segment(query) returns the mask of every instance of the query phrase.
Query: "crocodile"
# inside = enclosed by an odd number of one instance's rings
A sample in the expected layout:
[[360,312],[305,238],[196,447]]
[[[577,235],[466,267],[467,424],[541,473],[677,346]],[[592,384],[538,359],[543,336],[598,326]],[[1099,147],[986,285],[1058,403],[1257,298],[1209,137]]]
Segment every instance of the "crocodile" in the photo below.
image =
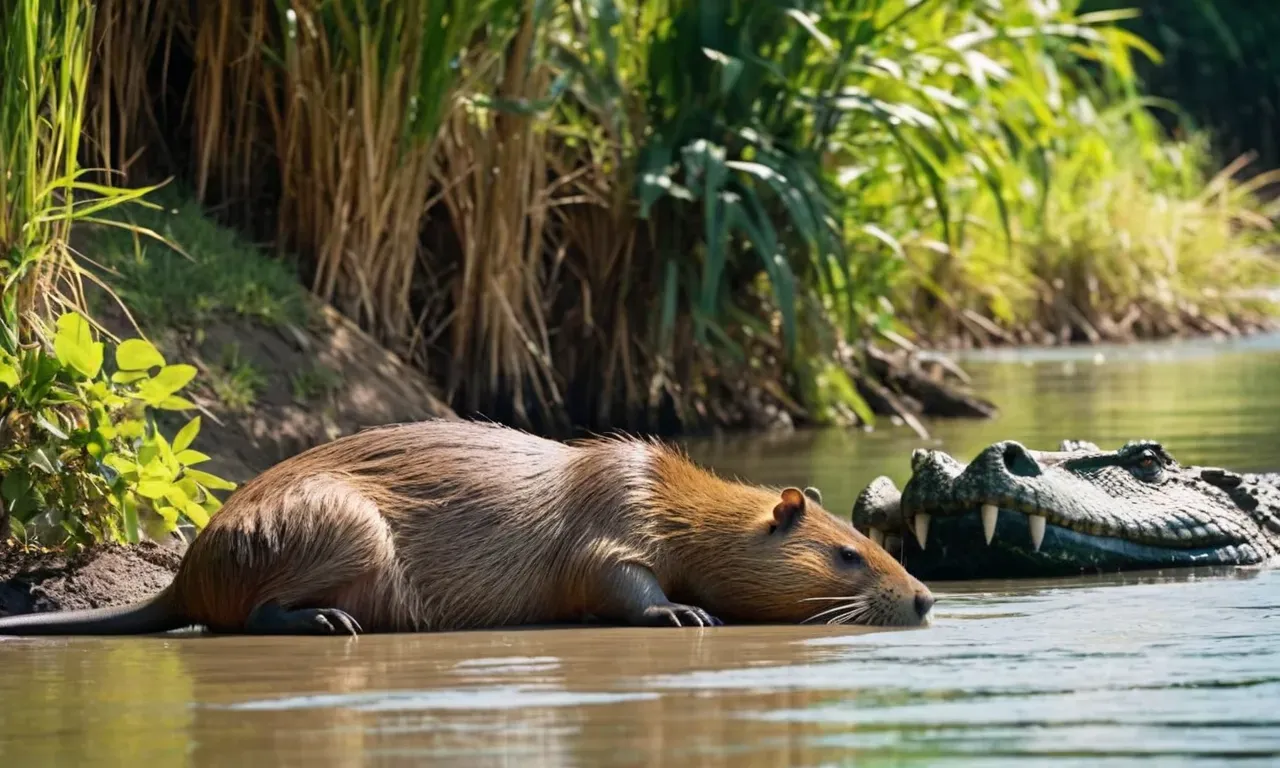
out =
[[1132,441],[1115,451],[1104,451],[1091,442],[1067,440],[1055,451],[1034,451],[1015,441],[1001,441],[984,448],[967,466],[941,450],[916,449],[911,458],[912,476],[900,491],[888,477],[876,477],[859,496],[851,513],[854,526],[889,550],[918,578],[934,580],[1037,577],[1202,565],[1249,566],[1273,565],[1280,556],[1280,474],[1241,474],[1218,467],[1181,466],[1159,441]]

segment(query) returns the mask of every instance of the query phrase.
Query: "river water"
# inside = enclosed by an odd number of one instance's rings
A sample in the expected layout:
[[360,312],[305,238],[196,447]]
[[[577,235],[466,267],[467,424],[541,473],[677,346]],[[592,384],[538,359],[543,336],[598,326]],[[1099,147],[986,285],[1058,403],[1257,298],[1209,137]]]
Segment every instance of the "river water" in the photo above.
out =
[[[736,627],[709,629],[572,629],[330,639],[186,637],[0,640],[0,766],[449,764],[486,766],[1049,764],[1053,765],[1280,763],[1280,572],[1180,570],[1050,581],[936,583],[936,621],[926,630],[880,631],[824,627]],[[1280,337],[1264,337],[1233,344],[1208,343],[1002,355],[966,362],[978,386],[1003,408],[998,421],[939,424],[929,444],[903,428],[694,442],[693,454],[716,468],[761,482],[818,485],[832,511],[847,512],[858,491],[877,473],[905,481],[912,448],[934,443],[966,459],[990,441],[1014,437],[1035,448],[1050,448],[1063,438],[1090,439],[1106,447],[1143,436],[1162,440],[1179,460],[1249,470],[1280,469]]]

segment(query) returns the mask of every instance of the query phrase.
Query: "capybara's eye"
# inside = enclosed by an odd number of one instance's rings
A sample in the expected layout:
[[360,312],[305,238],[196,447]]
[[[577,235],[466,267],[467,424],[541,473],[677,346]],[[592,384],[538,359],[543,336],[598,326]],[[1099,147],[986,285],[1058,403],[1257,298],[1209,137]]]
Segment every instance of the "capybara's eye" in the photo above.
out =
[[857,565],[862,563],[862,557],[856,550],[851,547],[845,546],[840,548],[838,553],[840,561],[847,565]]

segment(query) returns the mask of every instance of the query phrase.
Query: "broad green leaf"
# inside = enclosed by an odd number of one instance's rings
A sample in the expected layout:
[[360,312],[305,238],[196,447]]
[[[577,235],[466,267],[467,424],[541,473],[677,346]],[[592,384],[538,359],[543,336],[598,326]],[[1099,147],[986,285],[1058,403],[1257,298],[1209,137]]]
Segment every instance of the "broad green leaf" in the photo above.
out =
[[32,488],[9,505],[9,512],[12,517],[24,523],[28,522],[39,513],[42,507],[42,500],[36,489]]
[[155,511],[164,521],[169,530],[173,530],[176,526],[179,518],[179,510],[172,506],[165,505],[156,507]]
[[0,385],[11,389],[18,387],[20,380],[18,369],[10,363],[6,362],[0,362]]
[[179,507],[191,500],[188,496],[177,484],[171,484],[165,491],[164,498],[174,505]]
[[0,496],[9,501],[15,501],[24,495],[30,486],[30,478],[28,472],[21,466],[6,473],[0,484]]
[[152,441],[145,441],[138,449],[137,457],[136,461],[144,474],[155,462],[159,452],[158,446]]
[[150,377],[150,374],[145,370],[139,371],[118,371],[112,374],[111,378],[112,382],[119,384],[130,384]]
[[152,499],[159,499],[164,497],[171,487],[171,482],[167,480],[157,479],[143,479],[137,484],[136,489],[137,494],[145,498]]
[[157,405],[191,382],[197,373],[197,369],[193,366],[186,364],[167,365],[153,377],[139,386],[138,395],[150,405]]
[[45,448],[37,448],[30,451],[27,457],[29,464],[39,469],[49,475],[55,475],[56,471],[54,463],[50,458],[49,454]]
[[199,529],[203,529],[209,523],[209,515],[207,511],[198,504],[192,501],[187,501],[181,507],[187,518]]
[[116,428],[120,437],[129,440],[135,440],[141,438],[145,435],[145,424],[139,419],[128,419],[115,424]]
[[76,370],[86,378],[93,379],[102,368],[104,344],[94,340],[92,330],[88,322],[79,313],[69,312],[60,316],[57,321],[57,331],[54,342],[54,346],[58,361]]
[[103,457],[102,463],[123,474],[137,474],[139,467],[135,462],[118,453],[112,452]]
[[186,424],[173,439],[172,446],[173,450],[180,453],[188,449],[200,430],[201,422],[201,417],[197,415]]
[[197,407],[194,403],[184,398],[177,396],[170,396],[165,398],[154,406],[161,410],[183,411],[188,410],[192,410]]
[[154,436],[155,443],[158,449],[158,457],[164,464],[171,478],[175,476],[179,472],[181,468],[169,443],[162,434],[157,431]]
[[51,435],[61,440],[68,440],[68,434],[57,424],[49,417],[57,415],[52,411],[45,411],[36,416],[36,423],[43,429]]
[[177,452],[175,455],[176,460],[181,464],[186,466],[190,466],[210,460],[211,457],[199,451],[191,449]]
[[202,492],[200,488],[194,480],[189,477],[185,476],[175,483],[177,487],[181,488],[188,498],[196,499],[201,498]]
[[184,471],[185,476],[189,477],[204,487],[215,490],[235,490],[236,484],[214,475],[198,470],[188,468]]
[[124,341],[117,347],[116,354],[117,367],[122,371],[142,372],[154,367],[165,367],[165,360],[161,354],[151,343],[139,338],[132,338]]

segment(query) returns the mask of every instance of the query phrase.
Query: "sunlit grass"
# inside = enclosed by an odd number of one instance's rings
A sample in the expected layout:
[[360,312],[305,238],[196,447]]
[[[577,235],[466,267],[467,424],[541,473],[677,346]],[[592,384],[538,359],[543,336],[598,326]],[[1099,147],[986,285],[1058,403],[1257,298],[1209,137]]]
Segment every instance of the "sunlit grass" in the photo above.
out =
[[77,228],[77,247],[92,257],[105,282],[109,282],[144,330],[174,328],[195,329],[233,315],[268,325],[303,324],[307,318],[306,290],[299,284],[296,272],[285,262],[260,249],[237,232],[212,220],[205,209],[187,194],[166,188],[151,195],[155,208],[134,207],[111,212],[112,219],[159,234],[163,241],[120,227],[89,225]]
[[912,251],[913,272],[905,278],[904,302],[923,290],[914,279],[927,274],[930,284],[950,299],[935,312],[915,315],[916,326],[930,335],[956,333],[987,341],[1002,340],[974,317],[990,318],[1010,339],[1025,338],[1017,332],[1035,328],[1031,340],[1092,341],[1161,336],[1184,331],[1229,331],[1238,320],[1259,320],[1276,313],[1274,304],[1243,297],[1245,289],[1280,285],[1280,235],[1273,224],[1280,208],[1257,197],[1256,190],[1276,182],[1276,173],[1258,174],[1245,184],[1233,178],[1245,160],[1209,177],[1204,137],[1143,147],[1126,125],[1120,124],[1081,134],[1056,164],[1046,197],[1021,201],[1012,248],[1005,248],[993,231],[994,212],[978,204],[968,213],[976,222],[956,257],[923,249]]
[[4,332],[0,344],[11,353],[28,334],[31,322],[58,314],[66,307],[84,307],[83,273],[68,246],[67,238],[72,222],[90,220],[107,208],[140,198],[148,189],[129,190],[89,183],[79,165],[80,141],[84,129],[93,5],[76,0],[17,0],[4,6],[0,20],[0,71],[5,73],[0,93],[0,290],[0,319]]
[[[1161,333],[1196,316],[1233,316],[1245,306],[1230,289],[1269,280],[1259,208],[1236,193],[1209,194],[1210,162],[1196,145],[1171,143],[1149,119],[1125,117],[1142,105],[1132,59],[1159,54],[1115,25],[1131,13],[1079,14],[1076,3],[1007,2],[1000,5],[914,0],[605,0],[552,4],[520,0],[357,0],[176,4],[155,0],[135,6],[103,2],[120,34],[101,31],[100,94],[120,101],[90,121],[90,133],[112,132],[100,153],[123,164],[154,131],[141,88],[173,46],[191,59],[185,103],[191,136],[166,137],[186,157],[196,198],[298,258],[310,288],[444,384],[461,408],[547,424],[646,425],[664,411],[686,425],[707,419],[719,394],[761,381],[815,414],[867,412],[850,380],[854,345],[898,334],[1012,336],[1029,329],[1057,334]],[[163,250],[131,247],[107,255],[142,313],[180,323],[182,313],[230,310],[277,317],[275,278],[262,275],[265,291],[248,291],[260,264],[230,260],[225,281],[206,271],[209,297],[160,287],[188,269]],[[238,248],[193,231],[213,262]]]

